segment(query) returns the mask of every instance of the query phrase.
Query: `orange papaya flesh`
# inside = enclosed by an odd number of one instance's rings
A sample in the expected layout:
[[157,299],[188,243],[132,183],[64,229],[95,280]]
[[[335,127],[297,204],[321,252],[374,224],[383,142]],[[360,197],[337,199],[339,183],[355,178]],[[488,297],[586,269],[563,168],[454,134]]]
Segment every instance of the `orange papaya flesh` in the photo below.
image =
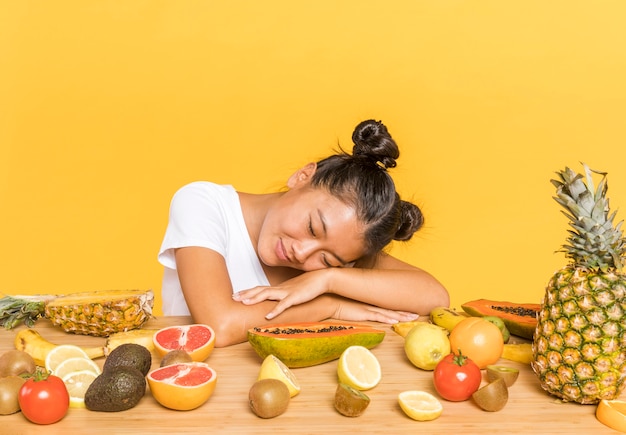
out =
[[354,345],[359,345],[371,349],[383,341],[386,332],[366,325],[342,323],[314,322],[306,322],[304,323],[291,323],[275,324],[252,328],[247,331],[249,343],[259,356],[263,359],[269,355],[274,355],[290,368],[305,367],[321,364],[339,358],[345,349]]
[[468,314],[475,317],[494,316],[501,318],[504,322],[511,334],[528,339],[532,339],[537,323],[537,317],[541,308],[541,304],[529,303],[515,303],[504,301],[496,301],[484,299],[479,299],[462,304],[462,309]]

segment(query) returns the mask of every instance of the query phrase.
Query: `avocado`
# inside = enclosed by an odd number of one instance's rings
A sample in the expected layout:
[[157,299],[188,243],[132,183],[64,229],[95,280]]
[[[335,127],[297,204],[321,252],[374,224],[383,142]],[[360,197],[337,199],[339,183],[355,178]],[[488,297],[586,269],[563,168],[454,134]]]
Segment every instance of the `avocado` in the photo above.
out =
[[91,384],[88,388],[85,394],[85,406],[90,410],[95,411],[112,412],[123,411],[134,407],[144,395],[146,391],[146,380],[144,375],[136,368],[127,366],[119,366],[108,370],[104,370]]
[[134,343],[125,343],[115,348],[107,357],[103,366],[103,372],[118,367],[133,367],[138,369],[145,377],[151,368],[152,358],[150,351],[144,346]]

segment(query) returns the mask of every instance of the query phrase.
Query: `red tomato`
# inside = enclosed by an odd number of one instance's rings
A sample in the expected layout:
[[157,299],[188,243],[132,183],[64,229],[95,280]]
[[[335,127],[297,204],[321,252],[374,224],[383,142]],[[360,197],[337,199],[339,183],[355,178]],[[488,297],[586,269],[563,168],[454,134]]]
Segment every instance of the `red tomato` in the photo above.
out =
[[62,379],[56,376],[47,374],[41,371],[37,371],[34,376],[28,379],[22,386],[18,395],[18,399],[21,410],[24,416],[33,423],[42,424],[52,424],[62,419],[68,411],[70,398],[66,387]]
[[478,366],[472,360],[461,354],[450,353],[439,362],[435,368],[433,374],[434,386],[441,397],[450,401],[463,401],[469,399],[475,391],[477,391],[481,383],[481,372]]

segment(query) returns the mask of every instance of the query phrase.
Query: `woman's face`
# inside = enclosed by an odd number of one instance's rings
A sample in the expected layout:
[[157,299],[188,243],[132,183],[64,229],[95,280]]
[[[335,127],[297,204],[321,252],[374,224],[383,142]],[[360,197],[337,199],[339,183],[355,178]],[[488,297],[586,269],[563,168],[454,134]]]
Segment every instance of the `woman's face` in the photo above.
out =
[[356,260],[364,254],[364,247],[362,226],[357,220],[355,210],[339,200],[322,188],[312,188],[307,183],[295,187],[283,194],[267,214],[260,231],[257,250],[261,261],[268,266],[288,267],[304,271],[308,271],[331,267],[342,267]]

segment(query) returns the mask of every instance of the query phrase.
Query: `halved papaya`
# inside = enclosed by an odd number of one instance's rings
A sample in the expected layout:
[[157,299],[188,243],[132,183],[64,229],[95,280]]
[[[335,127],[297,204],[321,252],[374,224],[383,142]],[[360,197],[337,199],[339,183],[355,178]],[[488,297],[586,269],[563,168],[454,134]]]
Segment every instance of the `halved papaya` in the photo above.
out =
[[354,345],[364,346],[369,349],[374,347],[384,340],[385,331],[364,325],[344,323],[318,322],[307,322],[305,323],[289,323],[268,325],[249,329],[247,333],[249,343],[262,359],[271,354],[274,355],[290,368],[311,366],[324,363],[339,358],[345,349]]
[[475,317],[494,316],[501,318],[504,322],[511,334],[528,339],[532,339],[537,323],[537,317],[541,308],[541,304],[529,303],[515,303],[503,301],[496,301],[484,299],[479,299],[462,304],[462,309],[468,314]]

